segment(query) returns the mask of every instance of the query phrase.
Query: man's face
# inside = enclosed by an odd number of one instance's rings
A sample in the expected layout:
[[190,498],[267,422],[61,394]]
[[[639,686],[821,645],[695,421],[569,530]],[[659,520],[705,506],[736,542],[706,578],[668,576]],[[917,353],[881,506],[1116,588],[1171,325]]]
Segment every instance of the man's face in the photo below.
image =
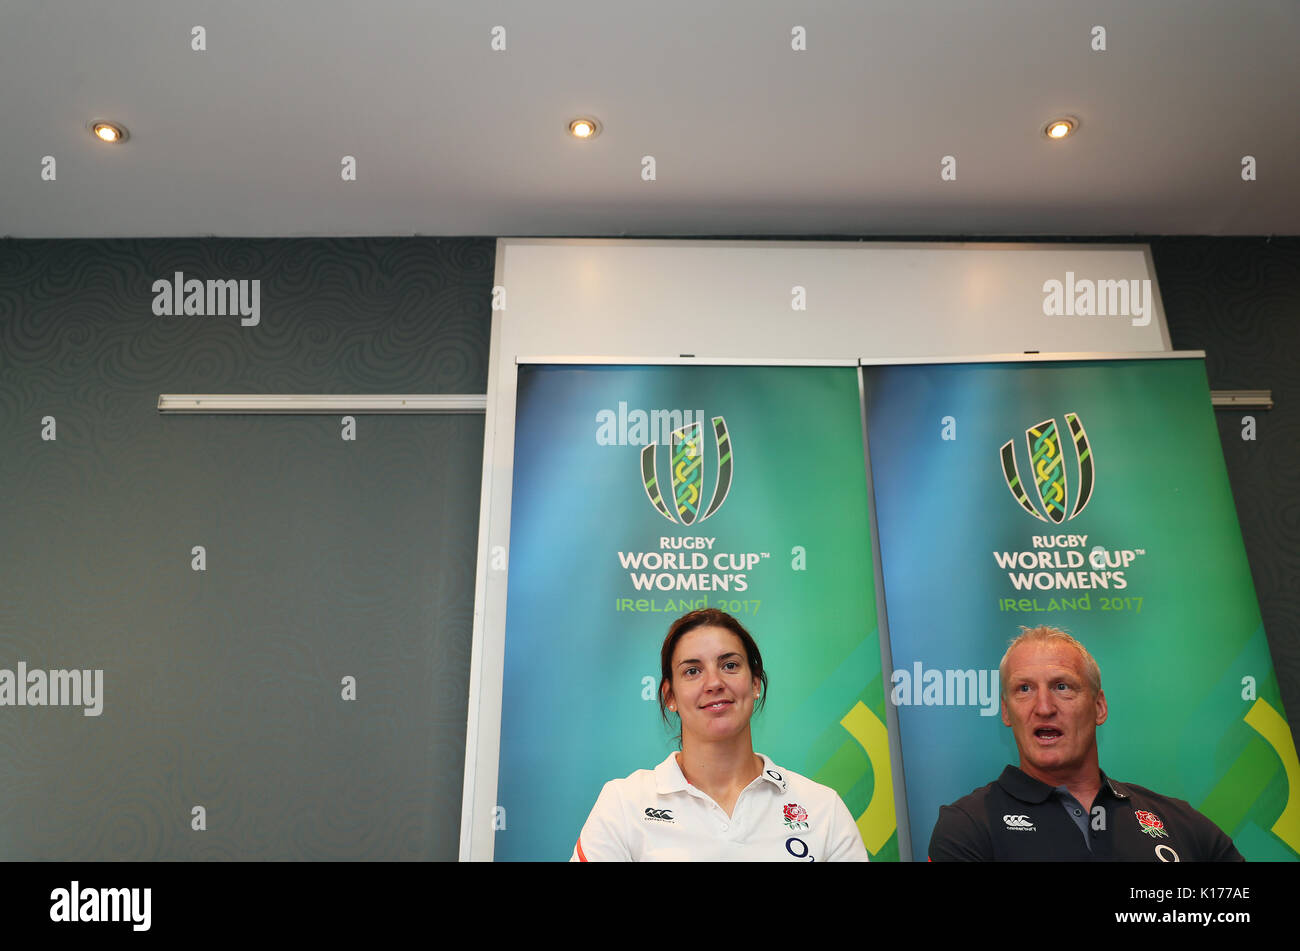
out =
[[1083,657],[1070,644],[1057,641],[1031,641],[1019,645],[1008,656],[1002,721],[1012,728],[1023,771],[1057,786],[1067,774],[1085,767],[1097,767],[1096,727],[1106,721],[1107,709],[1103,691],[1093,693],[1084,673]]

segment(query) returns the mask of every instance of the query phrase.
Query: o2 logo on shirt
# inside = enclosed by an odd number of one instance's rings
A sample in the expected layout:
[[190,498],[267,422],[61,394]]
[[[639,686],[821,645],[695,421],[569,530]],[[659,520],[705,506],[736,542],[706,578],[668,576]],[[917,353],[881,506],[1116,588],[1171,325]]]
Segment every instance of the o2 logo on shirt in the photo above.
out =
[[797,837],[789,837],[785,843],[785,847],[788,853],[796,859],[805,860],[811,862],[815,861],[815,857],[811,855],[809,846],[801,839]]

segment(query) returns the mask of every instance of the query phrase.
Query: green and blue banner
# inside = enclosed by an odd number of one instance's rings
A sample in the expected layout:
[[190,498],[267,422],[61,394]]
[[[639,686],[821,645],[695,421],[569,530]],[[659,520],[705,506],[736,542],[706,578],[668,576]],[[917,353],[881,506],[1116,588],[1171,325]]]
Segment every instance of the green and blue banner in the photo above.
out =
[[1219,825],[1250,860],[1294,860],[1300,850],[1300,768],[1283,709],[1239,528],[1201,359],[1169,359],[881,366],[864,367],[867,430],[893,665],[887,690],[897,708],[913,857],[923,860],[939,808],[996,779],[1004,764],[1019,762],[1011,733],[1000,721],[997,664],[1021,625],[1062,627],[1084,643],[1100,664],[1110,719],[1098,729],[1101,765],[1108,775],[1187,800]]
[[766,706],[753,720],[754,747],[780,764],[837,790],[856,819],[873,859],[897,859],[898,851],[871,548],[858,370],[843,366],[634,366],[522,365],[518,377],[495,856],[507,860],[566,860],[604,782],[659,764],[677,745],[658,708],[659,650],[671,621],[685,612],[707,606],[733,613],[756,637],[770,678]]

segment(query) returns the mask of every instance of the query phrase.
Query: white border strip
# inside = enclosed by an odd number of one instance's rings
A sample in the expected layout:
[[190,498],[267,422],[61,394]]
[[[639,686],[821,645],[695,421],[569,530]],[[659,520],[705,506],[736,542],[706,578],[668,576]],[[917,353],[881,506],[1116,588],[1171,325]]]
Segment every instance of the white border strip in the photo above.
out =
[[[498,237],[498,244],[551,246],[658,247],[691,247],[732,248],[749,250],[773,248],[788,249],[818,249],[822,250],[861,249],[964,251],[974,250],[987,251],[1032,251],[1036,250],[1057,251],[1134,251],[1145,248],[1149,253],[1150,243],[1146,241],[1091,242],[1073,241],[993,241],[973,242],[957,240],[922,241],[894,240],[877,241],[869,237],[845,237],[822,240],[766,240],[755,238],[726,239],[702,238],[540,237]],[[1154,275],[1154,266],[1149,271]]]
[[630,366],[663,365],[740,366],[856,366],[860,363],[854,359],[779,359],[706,357],[641,357],[573,356],[518,356],[515,362],[519,365],[553,364],[558,365],[607,365]]
[[[469,677],[459,856],[459,861],[492,860],[495,832],[490,824],[481,830],[476,844],[474,833],[477,824],[484,827],[486,819],[480,814],[476,816],[476,797],[479,792],[479,753],[486,658],[484,653],[485,625],[493,504],[493,484],[497,446],[497,418],[502,412],[502,398],[497,382],[501,360],[501,312],[492,311],[487,375],[487,387],[477,552],[476,558],[470,670]],[[498,241],[495,266],[495,284],[500,285],[505,266],[501,246]],[[498,682],[495,692],[487,691],[497,701],[496,744],[499,748],[499,724],[501,688]],[[487,763],[491,777],[492,797],[495,798],[497,762]],[[513,393],[511,395],[509,436],[513,439]],[[509,502],[507,498],[505,512],[508,531]]]
[[1105,361],[1120,360],[1186,359],[1207,357],[1205,350],[1187,351],[1094,352],[1066,353],[1016,353],[942,357],[921,357],[860,358],[859,363],[864,366],[1022,362]]

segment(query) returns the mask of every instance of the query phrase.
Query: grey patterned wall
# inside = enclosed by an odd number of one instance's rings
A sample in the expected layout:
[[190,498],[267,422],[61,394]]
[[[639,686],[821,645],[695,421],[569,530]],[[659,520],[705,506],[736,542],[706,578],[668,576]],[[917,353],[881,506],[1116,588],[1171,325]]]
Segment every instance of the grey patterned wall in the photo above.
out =
[[[0,859],[454,859],[457,853],[482,444],[481,416],[358,416],[356,441],[343,441],[335,416],[159,416],[154,405],[162,392],[481,393],[485,388],[494,240],[404,238],[317,240],[0,241],[0,668],[103,668],[103,712],[87,719],[77,707],[5,707],[0,718]],[[1160,238],[1151,242],[1175,348],[1207,350],[1213,388],[1273,388],[1278,408],[1258,414],[1258,439],[1242,441],[1240,413],[1219,412],[1220,428],[1248,553],[1293,731],[1300,703],[1300,240]],[[244,328],[237,317],[155,317],[151,284],[180,270],[189,278],[261,279],[261,323]],[[341,700],[341,677],[357,677],[357,700]],[[190,829],[195,804],[207,808],[207,831]],[[206,547],[206,572],[190,569],[194,545]],[[56,418],[57,440],[40,438],[45,416]]]
[[[155,407],[160,392],[484,393],[495,241],[408,239],[321,240],[0,241],[0,534],[5,550],[0,578],[0,668],[103,668],[102,714],[88,719],[79,707],[4,707],[0,716],[0,859],[453,859],[457,856],[483,428],[483,416],[358,416],[356,441],[342,440],[339,416],[159,416]],[[244,328],[237,317],[155,317],[151,284],[180,270],[189,278],[261,279],[260,324]],[[207,831],[191,830],[191,809],[205,806]],[[194,545],[206,548],[206,571],[190,569]],[[356,701],[341,699],[343,676],[356,677]],[[40,438],[46,415],[56,419],[57,440]]]

